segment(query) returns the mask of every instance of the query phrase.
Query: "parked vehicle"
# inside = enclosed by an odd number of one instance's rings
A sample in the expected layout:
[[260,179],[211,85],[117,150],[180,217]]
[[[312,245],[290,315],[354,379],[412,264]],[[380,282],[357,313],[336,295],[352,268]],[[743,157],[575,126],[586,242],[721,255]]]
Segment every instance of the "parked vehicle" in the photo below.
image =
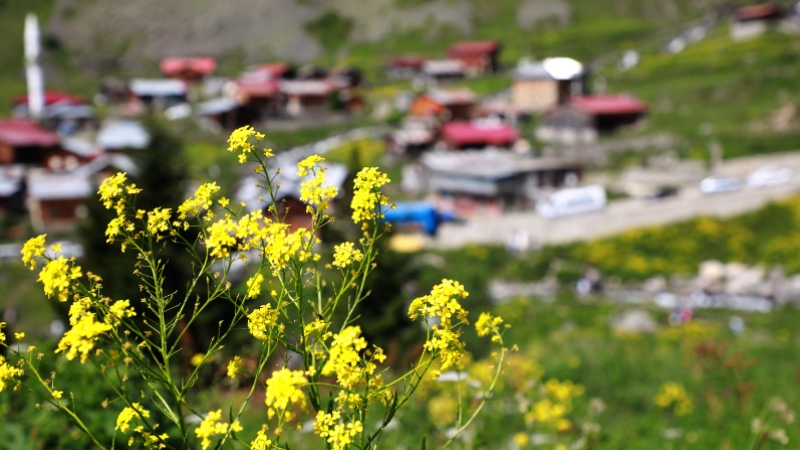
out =
[[406,233],[423,232],[431,236],[436,235],[440,223],[454,220],[453,215],[437,211],[433,205],[427,202],[397,202],[394,208],[384,208],[382,221],[391,223],[396,229],[402,233]]
[[665,199],[675,197],[679,194],[679,188],[671,186],[665,186],[667,187],[662,187],[644,197],[646,201],[656,201]]
[[737,177],[713,176],[702,180],[700,184],[700,189],[704,194],[708,194],[739,191],[742,187],[742,183]]
[[790,168],[780,168],[773,166],[763,166],[750,173],[747,178],[747,184],[752,187],[764,187],[785,184],[791,181],[793,174]]
[[563,189],[554,193],[548,198],[537,203],[536,210],[539,215],[546,219],[553,219],[561,217],[586,213],[601,210],[607,205],[607,198],[605,188],[599,185],[584,186],[586,187]]

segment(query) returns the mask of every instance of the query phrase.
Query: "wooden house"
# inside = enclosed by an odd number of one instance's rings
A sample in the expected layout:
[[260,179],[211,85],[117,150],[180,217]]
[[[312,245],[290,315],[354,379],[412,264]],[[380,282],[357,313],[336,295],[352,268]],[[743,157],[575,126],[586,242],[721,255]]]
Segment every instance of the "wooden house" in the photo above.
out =
[[568,103],[557,106],[545,114],[543,125],[537,131],[537,138],[543,141],[552,141],[570,144],[594,142],[598,134],[612,132],[623,126],[635,123],[645,115],[648,109],[647,104],[633,97],[621,95],[608,95],[604,96],[585,96],[573,97]]
[[447,52],[447,58],[453,60],[459,60],[464,64],[467,74],[471,76],[496,73],[500,71],[499,58],[501,47],[499,42],[492,40],[486,41],[460,42],[450,46]]
[[58,135],[30,121],[15,119],[9,120],[0,120],[0,165],[21,164],[30,166],[43,167],[46,163],[47,156],[60,150],[61,140]]
[[419,117],[435,117],[444,122],[455,120],[469,120],[472,115],[472,111],[475,105],[476,97],[472,91],[465,89],[432,89],[414,99],[411,105],[410,110],[411,115]]
[[784,18],[785,14],[784,10],[777,4],[770,2],[742,7],[733,11],[729,30],[733,40],[743,40],[758,36],[762,34],[768,29],[778,24]]
[[441,132],[441,139],[449,150],[481,149],[489,147],[504,148],[511,148],[520,136],[517,130],[507,123],[491,119],[483,119],[470,121],[455,121],[443,124]]
[[165,58],[161,60],[160,67],[162,74],[167,77],[188,81],[198,81],[207,76],[211,75],[216,70],[217,66],[216,59],[209,57],[174,57],[170,58]]
[[583,95],[586,91],[585,85],[586,77],[583,67],[580,63],[569,58],[548,58],[543,61],[520,64],[515,70],[511,88],[511,104],[522,111],[533,112],[545,112],[558,104],[567,103],[572,95]]

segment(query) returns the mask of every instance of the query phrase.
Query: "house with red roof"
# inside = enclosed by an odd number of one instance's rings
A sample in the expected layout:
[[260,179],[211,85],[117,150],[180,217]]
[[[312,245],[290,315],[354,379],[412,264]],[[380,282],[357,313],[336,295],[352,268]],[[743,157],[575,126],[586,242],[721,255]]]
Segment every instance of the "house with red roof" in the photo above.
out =
[[646,103],[633,97],[624,95],[603,95],[601,96],[576,96],[571,98],[569,102],[557,106],[546,113],[544,118],[543,125],[537,132],[537,138],[544,141],[555,141],[569,144],[594,142],[598,134],[615,132],[618,128],[636,123],[646,114],[648,107]]
[[197,81],[213,73],[217,67],[217,63],[215,59],[210,57],[173,57],[161,59],[160,68],[163,75],[169,78],[174,78],[189,81]]
[[406,56],[398,56],[390,58],[386,66],[387,75],[391,78],[396,79],[410,79],[418,76],[421,72],[424,64],[430,58],[418,56],[408,55]]
[[785,12],[780,6],[772,2],[760,4],[752,5],[739,8],[733,11],[729,28],[732,39],[737,40],[743,40],[758,36],[762,34],[768,29],[778,24],[785,17]]
[[470,121],[458,121],[446,123],[442,126],[441,139],[449,150],[482,149],[488,147],[511,148],[520,136],[519,132],[511,126],[498,120],[485,119]]
[[[44,110],[42,111],[41,124],[49,130],[56,130],[63,135],[69,135],[81,130],[93,130],[97,125],[93,107],[87,103],[83,97],[58,91],[45,91],[44,96]],[[14,117],[25,119],[30,117],[28,109],[28,95],[19,95],[12,100],[13,113]]]
[[482,41],[459,42],[450,46],[447,52],[447,58],[453,60],[459,60],[465,65],[467,73],[472,76],[477,75],[497,73],[500,69],[499,62],[499,54],[501,49],[501,45],[498,41],[492,40]]
[[45,166],[49,155],[60,150],[60,136],[30,121],[17,119],[0,119],[0,165],[19,164],[41,167]]

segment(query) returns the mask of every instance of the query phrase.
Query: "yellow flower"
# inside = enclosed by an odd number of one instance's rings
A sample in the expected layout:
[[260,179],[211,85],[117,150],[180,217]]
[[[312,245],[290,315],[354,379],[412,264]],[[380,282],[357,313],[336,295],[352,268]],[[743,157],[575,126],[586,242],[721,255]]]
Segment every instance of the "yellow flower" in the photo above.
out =
[[190,364],[195,367],[196,367],[202,364],[205,358],[205,354],[201,353],[197,353],[191,357]]
[[517,446],[519,447],[523,447],[527,446],[530,440],[528,434],[521,432],[517,432],[519,433],[514,434],[513,439]]
[[317,318],[312,322],[305,325],[303,333],[305,337],[308,337],[309,335],[326,331],[329,325],[326,321]]
[[380,171],[375,167],[365,167],[358,173],[354,182],[354,190],[351,205],[353,212],[352,218],[355,223],[359,223],[363,221],[367,221],[381,216],[379,209],[381,205],[389,205],[388,197],[382,194],[379,188],[390,182],[388,176]]
[[41,281],[44,287],[44,291],[49,298],[54,295],[58,296],[59,301],[63,302],[67,300],[69,288],[72,280],[79,278],[82,274],[79,266],[69,267],[69,261],[60,255],[57,259],[48,261],[39,275],[37,281]]
[[123,433],[127,433],[130,428],[130,422],[135,419],[142,420],[150,417],[150,412],[144,408],[138,403],[132,403],[132,407],[125,407],[120,413],[117,418],[115,430],[119,430]]
[[[236,431],[240,431],[241,428],[237,421],[231,426],[221,420],[222,416],[222,410],[216,410],[208,413],[206,417],[195,430],[197,437],[202,439],[201,444],[202,449],[205,450],[211,446],[211,442],[209,438],[218,435],[222,435],[228,433],[229,430]],[[237,429],[233,429],[235,425]]]
[[243,362],[240,356],[236,355],[228,364],[227,369],[227,376],[231,378],[235,378],[240,371],[243,365]]
[[7,363],[4,357],[0,354],[0,392],[4,391],[9,384],[9,381],[15,381],[15,378],[24,374],[23,370],[15,367]]
[[225,197],[221,197],[218,201],[219,204],[224,208],[225,208],[229,205],[230,201]]
[[324,186],[326,183],[326,176],[324,168],[319,168],[312,179],[302,182],[300,190],[300,200],[311,206],[318,205],[318,209],[323,212],[327,210],[329,200],[334,198],[338,193],[338,188],[331,186]]
[[81,363],[85,362],[99,337],[104,333],[112,329],[111,325],[104,323],[95,321],[95,313],[85,313],[75,324],[71,329],[64,334],[57,347],[55,353],[66,351],[66,359],[71,360],[80,354]]
[[211,225],[208,229],[208,236],[206,239],[206,245],[210,250],[211,256],[219,259],[226,258],[230,255],[230,249],[236,245],[236,240],[235,236],[238,226],[236,222],[232,220],[231,215],[227,214],[223,218]]
[[53,390],[52,392],[52,396],[57,399],[59,399],[62,397],[63,393],[63,391],[57,390]]
[[[2,331],[0,331],[0,342],[5,342],[6,339],[5,334],[2,333]],[[0,322],[0,330],[2,330],[6,325],[6,323],[4,322]]]
[[354,248],[354,244],[350,242],[345,242],[334,247],[334,258],[333,265],[340,268],[344,268],[350,265],[354,261],[361,262],[364,256],[362,252]]
[[250,142],[250,138],[254,137],[258,140],[262,140],[265,136],[264,134],[256,132],[251,126],[245,126],[238,129],[234,130],[228,140],[229,146],[228,151],[233,152],[241,150],[242,153],[238,156],[241,164],[247,161],[247,154],[255,148]]
[[217,193],[220,189],[215,182],[202,184],[193,195],[193,196],[183,202],[178,208],[178,216],[181,220],[185,220],[188,214],[199,215],[202,209],[208,209],[213,205],[212,196]]
[[[438,354],[441,358],[440,370],[445,370],[459,363],[465,351],[465,345],[460,340],[460,330],[456,330],[452,320],[454,315],[461,323],[467,323],[467,311],[463,309],[458,300],[468,296],[468,293],[461,284],[455,281],[445,279],[438,285],[434,286],[430,294],[416,299],[412,302],[409,308],[409,317],[413,320],[421,316],[438,321],[438,324],[430,326],[433,331],[432,337],[424,344],[425,349]],[[432,376],[437,377],[440,371],[434,371]]]
[[115,325],[122,319],[125,318],[136,316],[136,312],[130,305],[130,300],[119,300],[114,303],[109,309],[109,314],[106,318],[106,322]]
[[266,392],[265,403],[268,408],[268,417],[271,418],[277,414],[282,415],[290,405],[298,405],[304,409],[306,405],[306,399],[302,388],[308,383],[303,371],[291,371],[285,367],[273,373],[266,383]]
[[264,230],[264,234],[269,237],[266,243],[265,249],[265,254],[275,274],[282,270],[293,256],[297,255],[300,250],[311,238],[311,234],[306,228],[300,228],[289,234],[289,225],[282,223],[270,223]]
[[248,315],[248,327],[251,334],[256,338],[263,341],[267,340],[269,336],[267,332],[269,328],[274,327],[277,323],[278,311],[272,308],[270,304],[265,304]]
[[266,437],[266,433],[263,429],[258,431],[256,439],[251,442],[251,450],[270,450],[272,442]]
[[654,399],[655,404],[660,407],[666,409],[673,405],[675,415],[684,415],[690,413],[693,408],[693,403],[691,398],[682,385],[674,382],[667,382],[661,386],[658,393]]
[[256,275],[249,279],[248,279],[246,283],[248,288],[246,296],[248,298],[256,298],[261,292],[261,283],[263,282],[264,278],[261,273],[257,273]]
[[103,204],[106,209],[111,209],[114,205],[114,200],[123,196],[123,187],[126,180],[126,173],[121,172],[106,178],[101,184],[98,190],[98,193]]
[[169,208],[157,208],[152,211],[148,212],[147,231],[154,236],[161,232],[168,231],[171,209]]
[[18,333],[14,333],[16,339],[19,340],[23,339],[25,337],[25,333],[23,332],[16,332]]
[[[485,336],[490,333],[495,333],[499,332],[498,326],[503,323],[503,319],[500,317],[493,317],[489,312],[482,312],[474,325],[479,336]],[[492,341],[496,342],[500,339],[496,334],[492,336]]]
[[36,258],[40,258],[44,255],[46,247],[45,239],[47,235],[43,234],[33,238],[29,239],[23,246],[21,251],[23,264],[30,267],[31,270],[35,269],[37,265]]
[[[378,383],[382,383],[379,375],[372,376],[376,368],[372,360],[364,361],[361,356],[361,351],[367,348],[367,342],[361,335],[361,330],[359,326],[348,326],[340,333],[333,336],[329,354],[329,359],[323,367],[321,373],[326,376],[335,373],[339,384],[346,389],[352,389],[361,384],[370,376]],[[372,358],[380,361],[384,359],[383,351],[377,346]]]
[[314,424],[314,433],[325,439],[332,450],[344,450],[349,448],[354,441],[355,436],[364,431],[360,421],[354,421],[346,424],[341,421],[341,416],[338,411],[334,411],[330,414],[324,411],[319,411]]
[[311,155],[298,163],[297,165],[298,169],[297,176],[302,177],[307,176],[314,168],[318,163],[324,161],[324,158],[318,155]]

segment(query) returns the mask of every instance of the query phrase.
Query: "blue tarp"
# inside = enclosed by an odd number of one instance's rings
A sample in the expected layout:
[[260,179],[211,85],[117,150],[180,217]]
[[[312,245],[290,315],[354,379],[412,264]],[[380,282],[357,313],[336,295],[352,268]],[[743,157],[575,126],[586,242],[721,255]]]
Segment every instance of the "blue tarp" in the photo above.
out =
[[383,220],[399,227],[410,225],[417,225],[429,235],[435,235],[440,222],[449,218],[437,212],[432,204],[425,202],[398,202],[395,209],[385,208],[383,212],[384,216]]

